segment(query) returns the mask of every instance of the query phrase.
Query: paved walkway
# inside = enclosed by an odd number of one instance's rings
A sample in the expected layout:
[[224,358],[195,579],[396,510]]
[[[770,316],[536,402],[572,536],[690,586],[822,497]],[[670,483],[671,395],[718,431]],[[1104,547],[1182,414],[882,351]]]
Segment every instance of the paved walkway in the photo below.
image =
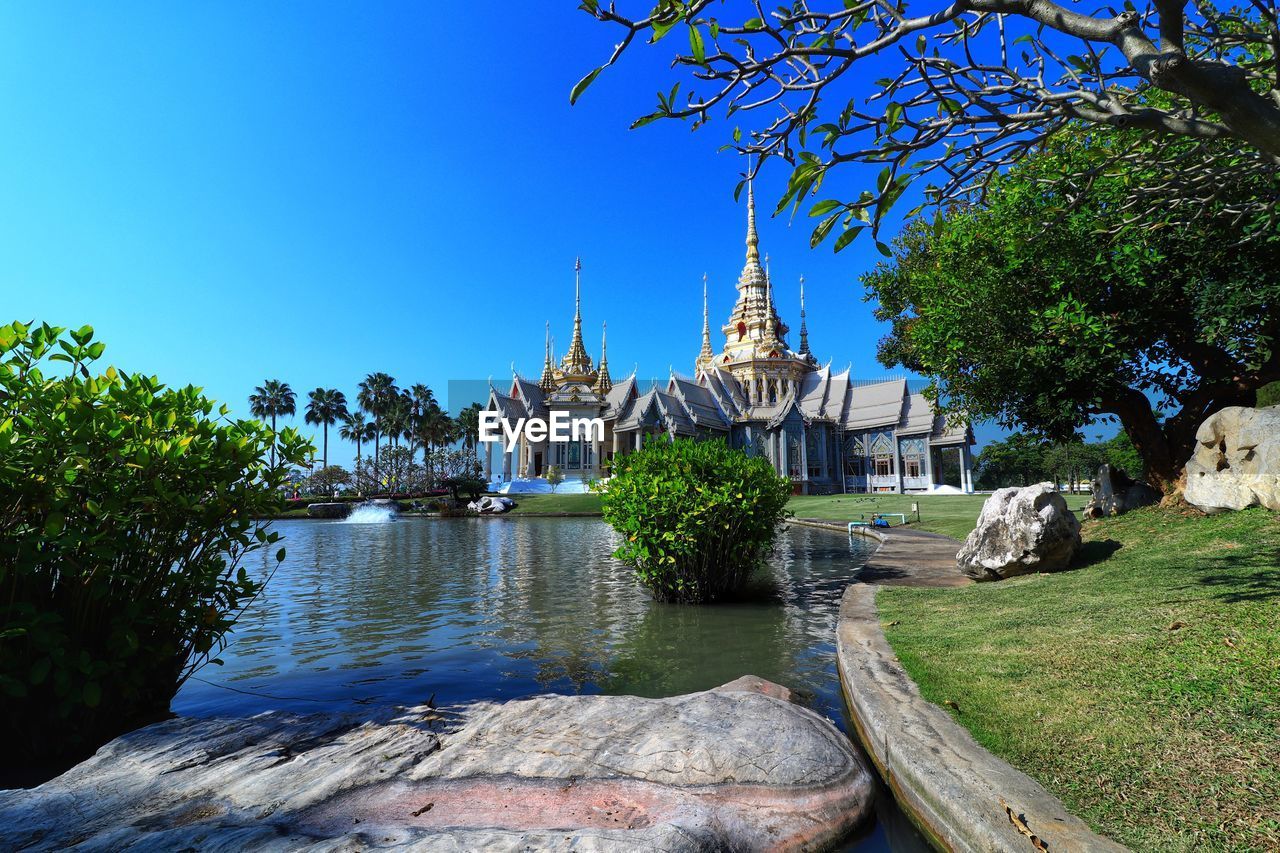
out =
[[[961,543],[945,535],[918,530],[908,527],[869,530],[881,542],[881,546],[855,576],[854,580],[867,584],[936,587],[954,587],[973,582],[960,572],[955,557]],[[795,518],[792,523],[828,529],[847,533],[847,524],[821,519]]]

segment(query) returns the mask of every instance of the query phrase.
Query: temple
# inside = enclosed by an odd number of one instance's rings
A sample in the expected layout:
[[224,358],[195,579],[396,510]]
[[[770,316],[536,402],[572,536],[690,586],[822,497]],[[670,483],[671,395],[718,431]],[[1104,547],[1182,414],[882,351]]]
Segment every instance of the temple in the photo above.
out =
[[591,480],[608,477],[608,460],[638,448],[650,436],[723,439],[749,453],[766,457],[799,493],[870,492],[921,493],[943,489],[943,454],[955,453],[961,491],[972,492],[971,429],[949,426],[923,395],[911,392],[905,379],[870,382],[851,380],[849,369],[837,374],[812,355],[805,320],[804,283],[801,277],[798,349],[787,344],[789,329],[777,312],[767,263],[761,263],[753,190],[749,183],[745,263],[737,281],[737,300],[727,322],[719,330],[724,341],[718,352],[713,348],[704,275],[702,339],[691,377],[672,372],[664,387],[641,389],[635,375],[614,382],[609,371],[604,329],[598,365],[587,352],[582,333],[580,261],[575,263],[575,313],[569,350],[556,362],[548,323],[543,369],[537,382],[516,373],[504,394],[491,385],[487,408],[509,422],[565,411],[570,418],[601,418],[606,428],[602,441],[598,436],[562,442],[521,440],[510,453],[492,444],[484,445],[486,475],[501,491],[543,491],[547,468],[555,465],[565,478],[564,490],[584,488]]

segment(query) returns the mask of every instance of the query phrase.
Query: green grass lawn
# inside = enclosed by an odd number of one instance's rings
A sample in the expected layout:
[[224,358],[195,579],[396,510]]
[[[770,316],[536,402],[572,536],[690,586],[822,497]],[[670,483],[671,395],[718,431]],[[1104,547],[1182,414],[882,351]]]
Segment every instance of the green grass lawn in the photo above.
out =
[[946,590],[884,588],[876,598],[889,640],[926,698],[943,706],[985,746],[1038,780],[1096,829],[1136,850],[1280,850],[1280,515],[1259,509],[1213,516],[1150,508],[1087,524],[1079,569]]
[[[894,494],[876,495],[799,496],[792,498],[788,506],[798,517],[850,521],[875,512],[907,513],[913,527],[962,539],[973,529],[982,506],[988,495],[929,495],[919,496]],[[1064,495],[1070,508],[1078,511],[1088,501],[1088,495]],[[920,509],[920,521],[915,523],[911,505],[918,502]]]
[[[911,526],[963,539],[972,530],[986,495],[928,496],[894,495],[832,495],[828,496],[795,496],[787,506],[799,517],[849,521],[876,512],[902,512],[912,516]],[[575,512],[600,513],[600,496],[595,494],[534,494],[512,496],[519,504],[512,514]],[[1087,500],[1087,495],[1065,496],[1073,510],[1079,510]],[[912,502],[919,502],[921,521],[917,524],[910,512]],[[306,517],[306,509],[291,510],[280,517]]]
[[517,494],[511,496],[518,504],[509,514],[558,513],[564,512],[583,513],[601,513],[601,497],[597,494]]

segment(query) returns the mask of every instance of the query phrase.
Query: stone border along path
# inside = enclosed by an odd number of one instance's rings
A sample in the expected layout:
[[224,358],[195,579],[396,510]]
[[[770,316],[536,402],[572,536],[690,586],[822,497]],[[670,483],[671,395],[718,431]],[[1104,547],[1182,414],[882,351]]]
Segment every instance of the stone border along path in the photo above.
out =
[[[1124,847],[1094,832],[1037,782],[986,750],[943,709],[924,699],[885,638],[874,603],[880,585],[961,586],[970,582],[957,568],[954,557],[960,543],[948,537],[915,529],[858,530],[882,544],[843,594],[837,628],[837,660],[842,689],[859,739],[904,811],[937,847],[951,851],[1020,851],[1060,853],[1071,851],[1125,851]],[[820,519],[791,519],[791,523],[848,533],[844,524]]]

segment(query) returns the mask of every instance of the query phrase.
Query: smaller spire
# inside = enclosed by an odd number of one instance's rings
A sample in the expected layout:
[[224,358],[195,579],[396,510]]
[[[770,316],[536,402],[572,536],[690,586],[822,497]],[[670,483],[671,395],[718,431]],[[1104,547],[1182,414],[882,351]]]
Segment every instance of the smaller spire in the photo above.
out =
[[772,343],[777,341],[777,335],[776,318],[772,296],[772,290],[771,279],[766,273],[765,336],[766,342]]
[[539,386],[544,392],[548,392],[554,387],[553,367],[549,321],[546,324],[544,363],[542,373],[539,382]]
[[607,360],[607,321],[602,324],[602,341],[601,358],[598,367],[598,374],[594,389],[601,397],[609,392],[613,385],[608,369]]
[[799,279],[800,283],[800,343],[799,354],[807,357],[812,361],[812,355],[810,351],[807,334],[805,302],[804,285],[804,277],[802,274]]
[[707,276],[704,272],[703,279],[703,318],[702,343],[698,361],[699,366],[709,365],[715,359],[711,344],[709,320]]

